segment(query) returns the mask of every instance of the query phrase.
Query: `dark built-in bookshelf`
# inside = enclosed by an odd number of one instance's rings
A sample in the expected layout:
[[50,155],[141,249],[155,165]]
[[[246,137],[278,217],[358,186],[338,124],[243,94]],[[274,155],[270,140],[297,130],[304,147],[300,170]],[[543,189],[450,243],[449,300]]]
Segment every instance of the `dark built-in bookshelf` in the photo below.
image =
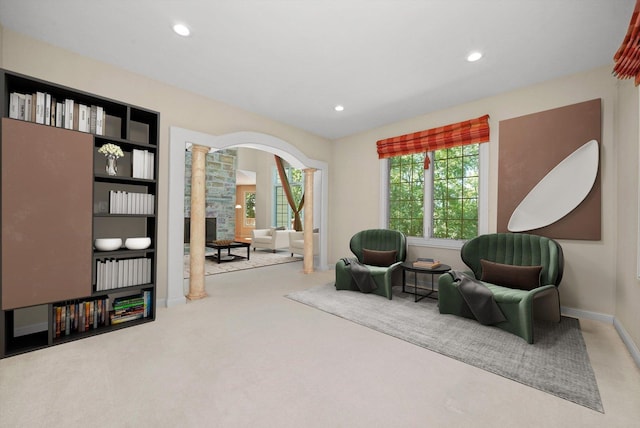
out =
[[[155,320],[157,264],[157,198],[159,113],[6,70],[0,70],[0,160],[2,165],[0,215],[2,242],[0,249],[0,358],[7,357]],[[124,156],[117,159],[117,175],[109,175],[106,170],[106,157],[98,151],[104,144],[115,144],[121,148]],[[96,238],[121,238],[124,246],[113,251],[99,251],[93,246]],[[138,250],[127,249],[124,245],[126,238],[150,237],[151,246]]]

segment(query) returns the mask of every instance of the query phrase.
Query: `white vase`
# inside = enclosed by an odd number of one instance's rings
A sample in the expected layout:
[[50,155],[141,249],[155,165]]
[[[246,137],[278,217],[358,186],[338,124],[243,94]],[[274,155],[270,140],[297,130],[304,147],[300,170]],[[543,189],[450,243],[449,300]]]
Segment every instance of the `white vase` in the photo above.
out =
[[113,176],[117,175],[117,158],[114,156],[107,156],[106,159],[107,159],[106,166],[106,171],[108,175]]

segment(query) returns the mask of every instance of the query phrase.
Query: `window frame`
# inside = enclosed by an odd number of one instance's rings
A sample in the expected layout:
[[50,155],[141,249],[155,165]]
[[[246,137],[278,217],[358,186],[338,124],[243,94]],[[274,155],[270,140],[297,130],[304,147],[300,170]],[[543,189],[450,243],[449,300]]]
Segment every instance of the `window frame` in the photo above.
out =
[[[490,142],[479,143],[479,161],[478,210],[478,235],[488,233],[489,191],[489,160],[490,156],[489,147]],[[381,228],[387,228],[389,223],[389,158],[379,160],[380,174],[380,221],[379,223]],[[467,240],[456,240],[440,238],[424,237],[411,237],[407,236],[407,244],[413,246],[452,249],[460,249]],[[427,234],[430,236],[432,227],[432,209],[433,205],[432,200],[432,185],[425,186],[424,196],[425,220],[429,218]],[[433,166],[433,152],[429,152],[428,155]],[[427,183],[427,177],[425,177],[425,183]],[[434,181],[428,180],[429,184]]]

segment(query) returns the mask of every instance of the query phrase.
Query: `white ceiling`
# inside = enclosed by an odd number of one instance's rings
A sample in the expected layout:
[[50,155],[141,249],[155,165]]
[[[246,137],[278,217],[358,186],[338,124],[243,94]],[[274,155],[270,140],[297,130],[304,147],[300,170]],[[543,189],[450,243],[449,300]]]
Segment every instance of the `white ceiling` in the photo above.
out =
[[[0,0],[0,22],[4,27],[85,55],[153,78],[332,139],[558,77],[613,63],[611,59],[622,41],[633,10],[634,0],[211,0],[55,0]],[[187,23],[193,33],[188,39],[177,36],[170,28],[177,22]],[[474,64],[464,60],[472,50],[483,50],[485,57]],[[338,114],[332,107],[342,103],[346,109]]]

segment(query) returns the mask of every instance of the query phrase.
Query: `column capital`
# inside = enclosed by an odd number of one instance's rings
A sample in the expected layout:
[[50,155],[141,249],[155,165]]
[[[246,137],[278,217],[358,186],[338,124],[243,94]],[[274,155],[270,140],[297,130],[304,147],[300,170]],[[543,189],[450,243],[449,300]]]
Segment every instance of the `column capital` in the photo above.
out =
[[194,152],[198,152],[206,154],[210,151],[210,148],[206,146],[199,145],[193,144],[191,147],[191,151]]

